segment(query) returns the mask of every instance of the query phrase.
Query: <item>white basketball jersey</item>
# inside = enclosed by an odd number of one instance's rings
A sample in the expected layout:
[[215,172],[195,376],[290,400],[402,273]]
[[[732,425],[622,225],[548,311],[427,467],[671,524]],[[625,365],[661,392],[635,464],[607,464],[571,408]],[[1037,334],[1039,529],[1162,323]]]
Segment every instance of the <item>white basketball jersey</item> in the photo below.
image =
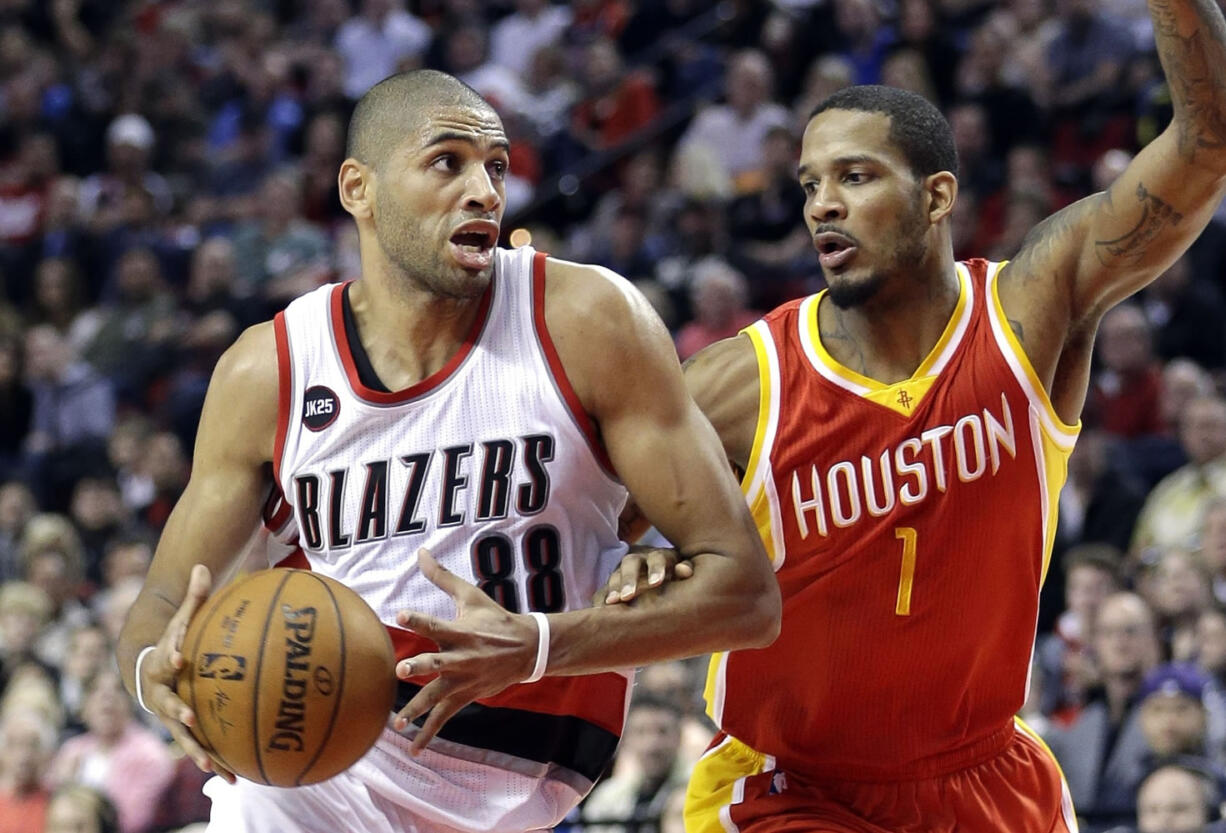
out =
[[[545,256],[526,249],[496,250],[493,278],[470,334],[456,355],[434,375],[405,390],[387,393],[365,385],[358,368],[369,363],[347,318],[346,284],[327,285],[292,302],[275,320],[280,377],[280,405],[274,471],[284,504],[274,498],[265,514],[278,539],[298,546],[280,565],[304,567],[336,579],[360,593],[389,628],[399,657],[436,649],[432,643],[395,626],[396,613],[408,608],[450,620],[457,615],[450,597],[427,580],[417,567],[417,550],[425,546],[444,567],[476,585],[509,610],[554,612],[585,607],[627,550],[618,537],[618,517],[627,497],[567,380],[545,326],[543,308]],[[371,789],[405,793],[395,800],[448,826],[477,830],[530,829],[553,826],[588,791],[617,747],[629,691],[629,672],[545,679],[473,704],[451,719],[430,746],[431,773],[401,753],[405,744],[387,735],[353,772],[370,771]],[[418,690],[402,682],[398,709]]]

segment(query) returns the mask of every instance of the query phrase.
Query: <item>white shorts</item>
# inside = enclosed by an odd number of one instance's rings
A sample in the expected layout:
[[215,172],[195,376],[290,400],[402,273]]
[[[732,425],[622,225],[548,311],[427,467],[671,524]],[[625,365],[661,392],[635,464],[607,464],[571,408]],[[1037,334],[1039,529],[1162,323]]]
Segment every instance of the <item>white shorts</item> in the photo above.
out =
[[409,739],[387,728],[367,755],[346,772],[320,783],[296,788],[269,787],[240,778],[234,786],[215,776],[203,787],[212,804],[208,833],[462,833],[521,833],[553,827],[582,797],[582,793],[555,779],[538,777],[434,752],[433,745],[415,758],[408,755]]

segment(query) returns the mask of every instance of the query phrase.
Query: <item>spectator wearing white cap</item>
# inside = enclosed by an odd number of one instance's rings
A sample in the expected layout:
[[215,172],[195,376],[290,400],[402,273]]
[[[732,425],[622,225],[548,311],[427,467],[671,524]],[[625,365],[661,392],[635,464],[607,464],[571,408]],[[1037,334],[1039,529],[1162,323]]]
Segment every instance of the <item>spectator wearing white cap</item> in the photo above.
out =
[[152,126],[144,116],[133,112],[117,116],[106,130],[107,153],[107,169],[89,176],[81,183],[79,195],[81,215],[98,232],[108,231],[120,223],[123,198],[130,189],[142,189],[150,195],[157,213],[164,214],[171,210],[173,202],[171,191],[164,178],[149,168],[156,139]]

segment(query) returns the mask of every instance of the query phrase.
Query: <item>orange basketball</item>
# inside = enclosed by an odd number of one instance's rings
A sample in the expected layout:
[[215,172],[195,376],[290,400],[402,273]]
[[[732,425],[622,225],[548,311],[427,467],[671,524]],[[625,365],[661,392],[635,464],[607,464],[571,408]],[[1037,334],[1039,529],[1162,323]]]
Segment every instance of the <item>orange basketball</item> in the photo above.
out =
[[348,768],[368,750],[385,726],[395,701],[394,653],[388,632],[370,607],[355,592],[334,580],[305,570],[275,569],[255,573],[219,590],[196,612],[182,643],[185,663],[176,690],[197,717],[193,735],[220,764],[251,781],[277,786],[295,786],[323,781]]

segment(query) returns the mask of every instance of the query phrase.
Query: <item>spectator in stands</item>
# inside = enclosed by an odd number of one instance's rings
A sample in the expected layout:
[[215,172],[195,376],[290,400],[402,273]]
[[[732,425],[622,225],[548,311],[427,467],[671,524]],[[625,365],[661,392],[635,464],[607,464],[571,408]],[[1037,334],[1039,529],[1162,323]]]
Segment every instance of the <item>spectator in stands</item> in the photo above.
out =
[[660,110],[660,103],[655,91],[653,79],[641,70],[626,70],[615,41],[602,37],[584,47],[581,72],[582,96],[572,110],[570,134],[587,151],[603,151],[617,146],[648,125]]
[[520,77],[526,76],[531,62],[540,49],[553,46],[559,42],[571,22],[571,11],[566,5],[555,5],[546,0],[515,0],[515,12],[501,19],[493,28],[491,34],[490,58],[493,62]]
[[118,812],[120,833],[146,833],[157,808],[158,799],[172,775],[172,759],[168,749],[158,736],[137,721],[132,712],[133,704],[123,687],[117,671],[108,665],[91,679],[86,687],[82,714],[88,731],[65,742],[52,762],[49,777],[51,783],[58,786],[76,781],[99,790],[113,802]]
[[24,665],[34,664],[48,671],[49,667],[38,657],[35,649],[38,637],[45,627],[52,621],[53,603],[46,593],[36,586],[25,582],[12,581],[0,585],[0,693],[6,693],[16,671]]
[[36,649],[39,656],[48,666],[59,667],[66,653],[69,634],[73,629],[88,622],[90,617],[80,598],[85,571],[83,546],[71,522],[63,515],[43,513],[29,519],[20,544],[24,580],[42,589],[52,601],[52,620],[39,636]]
[[139,191],[149,194],[156,214],[165,215],[171,210],[173,203],[171,191],[165,179],[150,168],[156,138],[152,127],[145,117],[136,113],[127,113],[114,118],[106,132],[107,170],[86,177],[81,183],[79,193],[81,215],[96,235],[104,234],[120,226],[124,221],[126,210],[123,203],[130,192]]
[[1121,551],[1107,544],[1088,544],[1068,549],[1063,558],[1065,608],[1056,621],[1054,631],[1039,638],[1036,648],[1036,658],[1044,680],[1040,703],[1042,712],[1060,719],[1062,715],[1075,715],[1088,696],[1089,689],[1097,683],[1097,670],[1091,647],[1095,641],[1093,629],[1102,603],[1110,596],[1120,590]]
[[1209,576],[1199,559],[1187,549],[1169,548],[1164,550],[1147,577],[1142,589],[1158,620],[1162,642],[1168,647],[1170,657],[1177,661],[1187,661],[1194,657],[1196,624],[1201,613],[1211,605],[1212,594]]
[[295,172],[283,170],[267,175],[260,188],[256,217],[239,225],[234,236],[234,258],[238,268],[238,279],[276,307],[325,281],[330,273],[330,244],[323,232],[301,216],[302,195],[300,182]]
[[888,53],[897,41],[897,35],[893,27],[883,20],[881,10],[872,0],[834,0],[835,23],[843,44],[842,56],[853,65],[855,84],[875,84],[881,82],[881,67]]
[[1212,377],[1203,367],[1190,359],[1182,358],[1174,358],[1164,364],[1162,372],[1162,419],[1168,430],[1176,432],[1182,423],[1187,405],[1195,399],[1213,395],[1214,386]]
[[85,567],[85,580],[95,587],[103,580],[103,560],[111,542],[130,521],[130,516],[123,503],[119,488],[113,477],[103,471],[80,478],[73,487],[69,514],[83,548]]
[[11,710],[0,715],[0,833],[35,833],[42,832],[50,796],[43,785],[44,774],[55,748],[56,734],[54,727],[50,725],[36,712],[21,710]]
[[115,410],[114,393],[111,384],[80,358],[62,335],[49,325],[39,325],[28,330],[25,343],[26,371],[33,398],[33,407],[30,432],[27,436],[26,449],[29,454],[42,458],[54,452],[68,453],[87,442],[103,440],[113,427]]
[[790,118],[790,126],[797,132],[802,131],[809,119],[810,113],[829,96],[853,83],[853,68],[847,60],[839,56],[828,54],[816,58],[811,64],[805,77],[804,86],[791,109]]
[[1190,759],[1163,765],[1149,773],[1139,785],[1137,797],[1137,833],[1220,833],[1224,828],[1218,821],[1210,824],[1209,819],[1218,815],[1221,801],[1220,776],[1208,763]]
[[113,803],[103,792],[81,784],[68,784],[56,790],[52,796],[47,811],[47,824],[45,833],[120,833],[126,829],[120,826],[119,815]]
[[1135,806],[1135,787],[1142,777],[1148,749],[1141,728],[1135,699],[1145,675],[1158,664],[1161,649],[1152,613],[1142,598],[1132,593],[1116,593],[1102,602],[1095,625],[1093,643],[1101,682],[1070,726],[1052,728],[1046,739],[1061,765],[1077,812],[1091,825],[1102,826],[1128,821]]
[[1154,282],[1147,286],[1142,295],[1142,307],[1156,334],[1155,345],[1157,354],[1164,359],[1187,357],[1209,371],[1226,367],[1226,329],[1221,325],[1226,319],[1226,304],[1218,287],[1206,282],[1196,282],[1191,279],[1191,257],[1185,254]]
[[1104,315],[1099,327],[1096,351],[1100,366],[1093,376],[1085,420],[1119,437],[1132,438],[1144,435],[1161,433],[1165,427],[1161,422],[1161,372],[1153,357],[1151,328],[1140,306],[1130,302],[1117,306]]
[[405,9],[403,0],[362,0],[360,13],[348,19],[337,31],[335,46],[345,62],[344,89],[350,99],[355,99],[375,84],[421,57],[430,43],[431,33],[428,26]]
[[1197,552],[1211,579],[1214,598],[1219,602],[1226,602],[1226,499],[1214,499],[1206,505],[1196,539]]
[[731,178],[736,192],[745,193],[761,188],[763,183],[764,142],[772,127],[789,126],[790,118],[786,108],[772,100],[772,74],[770,66],[763,54],[755,49],[737,52],[730,62],[725,85],[726,103],[705,108],[694,118],[678,146],[683,149],[690,145],[701,145],[711,152]]
[[1220,758],[1220,749],[1210,751],[1207,732],[1208,722],[1207,699],[1213,681],[1200,669],[1191,663],[1170,663],[1155,668],[1145,678],[1137,696],[1140,707],[1141,728],[1150,752],[1150,766],[1157,762],[1181,755]]
[[812,239],[804,225],[795,220],[802,214],[805,196],[796,179],[797,145],[795,138],[788,128],[781,126],[770,128],[763,142],[763,176],[761,186],[734,199],[727,208],[729,234],[736,244],[729,255],[744,273],[762,276],[754,285],[754,300],[762,307],[771,308],[802,293],[788,277],[812,273]]
[[1059,497],[1060,511],[1057,530],[1057,541],[1067,547],[1082,543],[1103,542],[1126,552],[1131,542],[1135,518],[1145,499],[1146,487],[1130,468],[1120,441],[1098,429],[1084,429],[1069,462],[1068,477]]
[[677,353],[684,360],[711,343],[726,338],[730,338],[761,316],[761,312],[748,308],[748,284],[741,274],[723,260],[709,259],[696,265],[690,282],[691,306],[694,312],[694,319],[682,327],[676,338]]
[[37,505],[31,491],[23,482],[15,480],[0,483],[0,584],[19,578],[21,571],[20,542],[26,525],[36,512]]
[[1197,398],[1187,405],[1179,431],[1180,441],[1190,462],[1162,480],[1149,495],[1139,515],[1132,545],[1134,554],[1143,554],[1147,549],[1190,545],[1207,506],[1213,499],[1226,497],[1226,400],[1212,396]]
[[99,315],[95,310],[87,308],[87,297],[75,264],[69,259],[62,257],[49,257],[40,262],[35,272],[32,307],[29,317],[30,324],[46,324],[52,326],[63,336],[79,356],[86,349],[95,334],[100,323]]
[[112,644],[104,629],[97,624],[87,623],[74,629],[69,636],[68,647],[64,660],[60,667],[58,690],[59,699],[65,711],[69,728],[78,733],[85,730],[82,714],[87,683],[110,663],[113,650]]
[[677,752],[680,736],[681,709],[672,700],[636,695],[628,713],[622,741],[612,775],[597,785],[584,804],[582,811],[586,829],[603,833],[656,833],[666,803],[675,790],[684,788],[687,772],[676,772]]

